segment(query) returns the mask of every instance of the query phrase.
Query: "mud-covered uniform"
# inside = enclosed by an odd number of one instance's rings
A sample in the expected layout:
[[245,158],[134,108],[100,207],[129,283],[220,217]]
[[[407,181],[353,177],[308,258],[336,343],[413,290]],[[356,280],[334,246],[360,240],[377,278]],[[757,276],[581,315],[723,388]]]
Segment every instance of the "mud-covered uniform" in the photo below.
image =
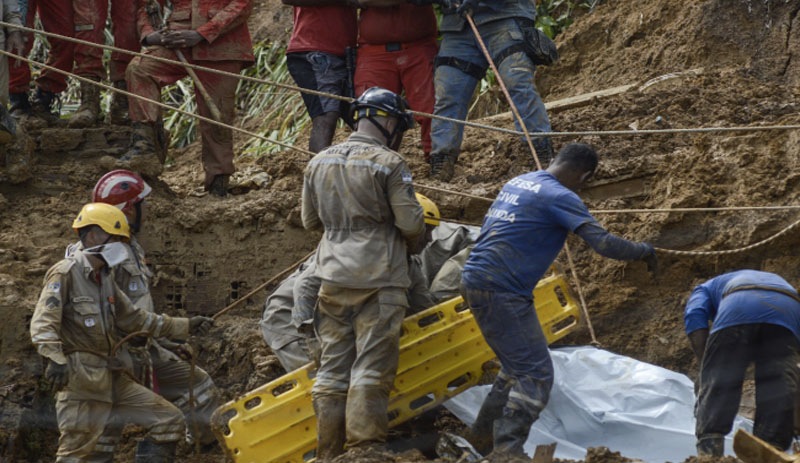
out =
[[[75,37],[88,42],[105,45],[105,25],[110,14],[113,34],[113,42],[115,47],[130,51],[139,52],[141,48],[136,21],[137,15],[137,1],[129,0],[72,0]],[[106,80],[107,73],[111,82],[124,81],[126,68],[129,62],[133,59],[133,55],[117,52],[111,52],[108,72],[103,63],[103,49],[99,47],[81,44],[76,44],[74,52],[75,66],[73,71],[76,75],[99,81]]]
[[792,442],[795,393],[798,387],[798,352],[800,348],[800,300],[795,289],[781,277],[771,273],[752,270],[740,270],[715,277],[695,287],[686,305],[684,316],[686,334],[702,329],[707,330],[712,325],[701,364],[696,429],[699,449],[707,441],[716,441],[720,453],[723,437],[730,432],[739,406],[745,372],[751,363],[755,364],[756,400],[756,413],[753,431],[756,436],[781,449],[787,449]]
[[[302,221],[307,229],[325,228],[316,257],[317,275],[322,281],[314,322],[322,349],[321,363],[312,392],[315,400],[329,398],[342,399],[346,396],[346,434],[348,446],[385,441],[388,429],[387,412],[389,392],[394,382],[398,360],[400,328],[408,303],[406,291],[409,286],[407,240],[418,240],[425,230],[421,207],[414,196],[411,173],[404,159],[397,153],[382,145],[376,138],[358,132],[351,135],[346,142],[329,148],[314,157],[306,168],[302,198]],[[318,412],[318,420],[330,420]]]
[[[247,20],[253,8],[253,0],[173,0],[173,11],[168,22],[168,28],[173,31],[194,30],[204,37],[199,44],[183,51],[189,63],[237,74],[254,61],[252,44],[247,25]],[[130,92],[155,101],[160,100],[162,86],[174,83],[187,75],[186,68],[180,64],[168,64],[136,56],[129,64],[126,75]],[[205,176],[205,188],[209,188],[215,176],[234,174],[232,130],[201,121],[199,125],[202,144],[202,159]],[[239,82],[238,78],[196,70],[196,74],[205,87],[222,115],[222,122],[230,125],[234,122],[236,89]],[[129,98],[130,118],[135,122],[156,123],[162,114],[160,107],[137,98]],[[141,40],[156,31],[151,24],[144,6],[146,2],[139,2],[138,19],[139,33]],[[145,49],[145,54],[178,61],[174,51],[160,46],[150,46]],[[196,90],[195,100],[199,115],[213,119],[204,97]]]
[[[419,6],[408,3],[402,3],[394,6],[362,8],[359,18],[358,57],[354,79],[356,96],[361,95],[367,89],[375,86],[385,88],[397,94],[404,92],[411,109],[432,114],[434,106],[434,59],[438,52],[436,19],[432,5]],[[426,117],[415,117],[421,128],[421,139],[423,151],[427,157],[431,150],[431,119]]]
[[[318,353],[318,343],[312,328],[314,310],[317,302],[321,279],[315,275],[316,269],[312,261],[303,265],[283,281],[279,286],[267,299],[260,325],[264,339],[287,372],[292,371],[308,364]],[[436,302],[428,288],[427,280],[417,260],[409,260],[409,277],[411,282],[408,290],[409,308],[405,315],[407,316],[432,307]]]
[[[0,17],[3,21],[17,25],[22,25],[20,11],[16,0],[0,0]],[[6,106],[8,103],[8,89],[9,75],[8,58],[4,55],[0,57],[0,105]],[[0,27],[0,49],[5,50],[5,32],[4,28]]]
[[[196,365],[192,379],[194,407],[190,405],[189,382],[191,374],[191,365],[163,346],[173,344],[167,339],[158,339],[148,338],[144,345],[136,339],[126,346],[132,361],[131,370],[137,380],[174,404],[184,413],[189,431],[193,437],[197,437],[203,445],[214,441],[215,437],[210,428],[210,419],[219,402],[213,381],[209,374]],[[135,306],[154,314],[155,309],[150,290],[151,272],[146,263],[145,251],[133,235],[126,246],[128,253],[127,259],[114,269],[114,278],[117,285],[129,298]],[[98,461],[112,462],[116,445],[120,439],[124,423],[111,422],[99,441],[94,457]],[[67,256],[78,249],[82,249],[81,243],[77,242],[68,248]]]
[[546,340],[535,311],[532,293],[539,280],[546,272],[562,248],[569,232],[577,233],[602,255],[621,260],[641,259],[653,252],[652,247],[644,243],[636,243],[611,235],[598,224],[576,193],[564,186],[547,170],[522,174],[506,183],[486,214],[476,245],[469,254],[462,275],[462,285],[465,297],[486,341],[500,360],[502,368],[492,392],[509,398],[497,401],[503,408],[504,426],[496,420],[494,428],[495,450],[520,453],[531,426],[548,402],[553,380],[553,367]]
[[[72,0],[28,0],[24,16],[24,25],[29,28],[35,28],[35,20],[37,11],[44,31],[67,37],[74,37],[74,29]],[[46,64],[59,70],[68,72],[73,69],[74,49],[74,44],[65,40],[51,37],[46,38],[50,46],[47,55]],[[31,68],[29,64],[15,59],[10,59],[10,72],[9,93],[26,94],[30,91],[30,85],[32,78]],[[59,93],[65,90],[67,86],[67,75],[48,69],[40,69],[35,82],[37,87],[48,92]],[[34,45],[34,34],[30,32],[23,32],[26,39],[26,48],[23,54],[27,56]]]
[[177,442],[184,437],[185,426],[182,412],[162,397],[136,382],[125,373],[110,369],[112,351],[121,338],[120,329],[127,332],[148,331],[152,336],[183,340],[188,339],[189,319],[158,315],[136,307],[114,282],[108,269],[94,270],[83,251],[75,251],[72,256],[64,259],[49,269],[44,280],[44,286],[31,321],[30,332],[32,341],[41,355],[58,364],[67,365],[69,379],[67,385],[56,396],[56,410],[60,435],[57,462],[73,462],[84,461],[92,454],[107,423],[114,420],[137,424],[147,428],[150,439],[157,443]]

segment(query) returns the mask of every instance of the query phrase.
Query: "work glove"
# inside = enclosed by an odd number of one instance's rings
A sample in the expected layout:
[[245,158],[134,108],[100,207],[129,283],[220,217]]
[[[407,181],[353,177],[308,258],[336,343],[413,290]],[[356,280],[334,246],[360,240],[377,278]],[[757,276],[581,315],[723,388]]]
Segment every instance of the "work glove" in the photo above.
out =
[[641,259],[647,264],[647,271],[654,277],[656,277],[658,273],[658,261],[655,250],[651,244],[645,243],[648,249],[648,253]]
[[189,319],[189,333],[193,335],[197,335],[202,336],[207,335],[211,328],[214,323],[213,319],[209,317],[199,316],[194,316]]
[[472,15],[473,11],[477,6],[480,0],[462,0],[456,10],[458,14],[464,17]]
[[69,378],[68,368],[66,364],[59,364],[51,360],[49,360],[45,373],[45,377],[50,384],[50,391],[57,392],[64,388],[67,385]]

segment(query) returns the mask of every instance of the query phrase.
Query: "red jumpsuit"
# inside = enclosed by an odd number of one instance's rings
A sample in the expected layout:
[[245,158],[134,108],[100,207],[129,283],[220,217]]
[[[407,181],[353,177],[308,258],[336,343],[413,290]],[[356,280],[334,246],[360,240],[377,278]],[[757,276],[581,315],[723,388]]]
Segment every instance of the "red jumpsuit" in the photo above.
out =
[[[138,52],[141,48],[136,23],[138,0],[72,0],[73,9],[75,37],[82,40],[105,45],[105,38],[104,31],[111,3],[111,18],[113,26],[114,43],[115,47]],[[103,48],[77,44],[75,48],[75,66],[74,73],[80,76],[102,81],[106,79],[106,70],[103,64]],[[110,80],[114,82],[123,81],[125,77],[125,69],[134,56],[128,54],[113,52],[109,66]]]
[[[48,32],[69,37],[73,36],[73,21],[72,0],[29,0],[27,12],[24,22],[26,27],[33,28],[37,9],[44,30]],[[46,62],[47,65],[66,71],[72,71],[74,43],[48,37],[47,40],[50,46]],[[28,93],[30,89],[31,75],[31,69],[27,62],[9,59],[9,93]],[[66,76],[54,71],[42,69],[36,81],[36,85],[43,90],[54,93],[59,93],[67,89]],[[34,43],[34,33],[26,33],[26,45],[25,53],[26,57]]]
[[[356,95],[360,95],[367,89],[374,86],[382,87],[399,94],[404,90],[411,109],[432,114],[434,105],[434,59],[437,53],[437,25],[432,5],[420,6],[405,3],[396,6],[366,8],[361,11],[359,22],[358,55],[354,82]],[[431,150],[431,141],[430,134],[431,122],[430,118],[417,117],[417,121],[421,127],[421,138],[423,150],[427,157]]]
[[[204,39],[197,46],[182,51],[190,63],[219,70],[236,73],[253,63],[252,43],[246,22],[253,7],[253,0],[173,0],[173,11],[168,26],[172,30],[196,30]],[[159,100],[162,87],[173,83],[187,75],[186,68],[180,64],[169,64],[137,57],[128,65],[127,80],[131,92],[149,99]],[[205,174],[205,187],[208,188],[216,175],[234,173],[232,130],[201,121],[199,125],[202,143],[202,158]],[[197,74],[222,114],[223,122],[232,126],[235,116],[235,93],[239,79],[197,70]],[[129,98],[131,121],[152,123],[160,119],[160,107],[135,98]],[[155,31],[142,5],[138,12],[138,26],[142,40]],[[144,53],[177,61],[174,51],[158,46],[146,48]],[[196,103],[200,115],[213,119],[202,95],[196,90]]]

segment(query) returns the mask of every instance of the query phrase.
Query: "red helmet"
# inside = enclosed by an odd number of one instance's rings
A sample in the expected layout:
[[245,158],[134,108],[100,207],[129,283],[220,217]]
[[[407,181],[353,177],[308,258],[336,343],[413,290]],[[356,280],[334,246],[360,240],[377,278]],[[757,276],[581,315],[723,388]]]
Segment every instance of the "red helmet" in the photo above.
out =
[[94,188],[92,198],[93,202],[99,202],[113,205],[127,214],[133,211],[136,204],[140,203],[151,191],[151,187],[143,180],[141,176],[131,171],[122,169],[118,169],[107,173],[98,181]]

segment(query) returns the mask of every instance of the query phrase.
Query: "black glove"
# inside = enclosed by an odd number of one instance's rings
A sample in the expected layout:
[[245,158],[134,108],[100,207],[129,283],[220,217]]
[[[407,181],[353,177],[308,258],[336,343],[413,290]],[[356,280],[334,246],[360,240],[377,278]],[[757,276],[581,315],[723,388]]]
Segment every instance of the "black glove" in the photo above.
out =
[[477,7],[479,0],[462,0],[456,11],[459,15],[464,16],[471,16],[475,7]]
[[648,272],[655,277],[658,272],[658,261],[655,250],[652,245],[645,243],[649,250],[649,252],[641,259],[646,263]]
[[189,333],[193,335],[198,335],[203,336],[207,334],[210,330],[214,322],[213,318],[201,316],[194,316],[189,319]]
[[51,360],[49,360],[45,373],[45,377],[50,384],[50,389],[53,393],[59,391],[68,384],[69,376],[67,364],[58,364]]

